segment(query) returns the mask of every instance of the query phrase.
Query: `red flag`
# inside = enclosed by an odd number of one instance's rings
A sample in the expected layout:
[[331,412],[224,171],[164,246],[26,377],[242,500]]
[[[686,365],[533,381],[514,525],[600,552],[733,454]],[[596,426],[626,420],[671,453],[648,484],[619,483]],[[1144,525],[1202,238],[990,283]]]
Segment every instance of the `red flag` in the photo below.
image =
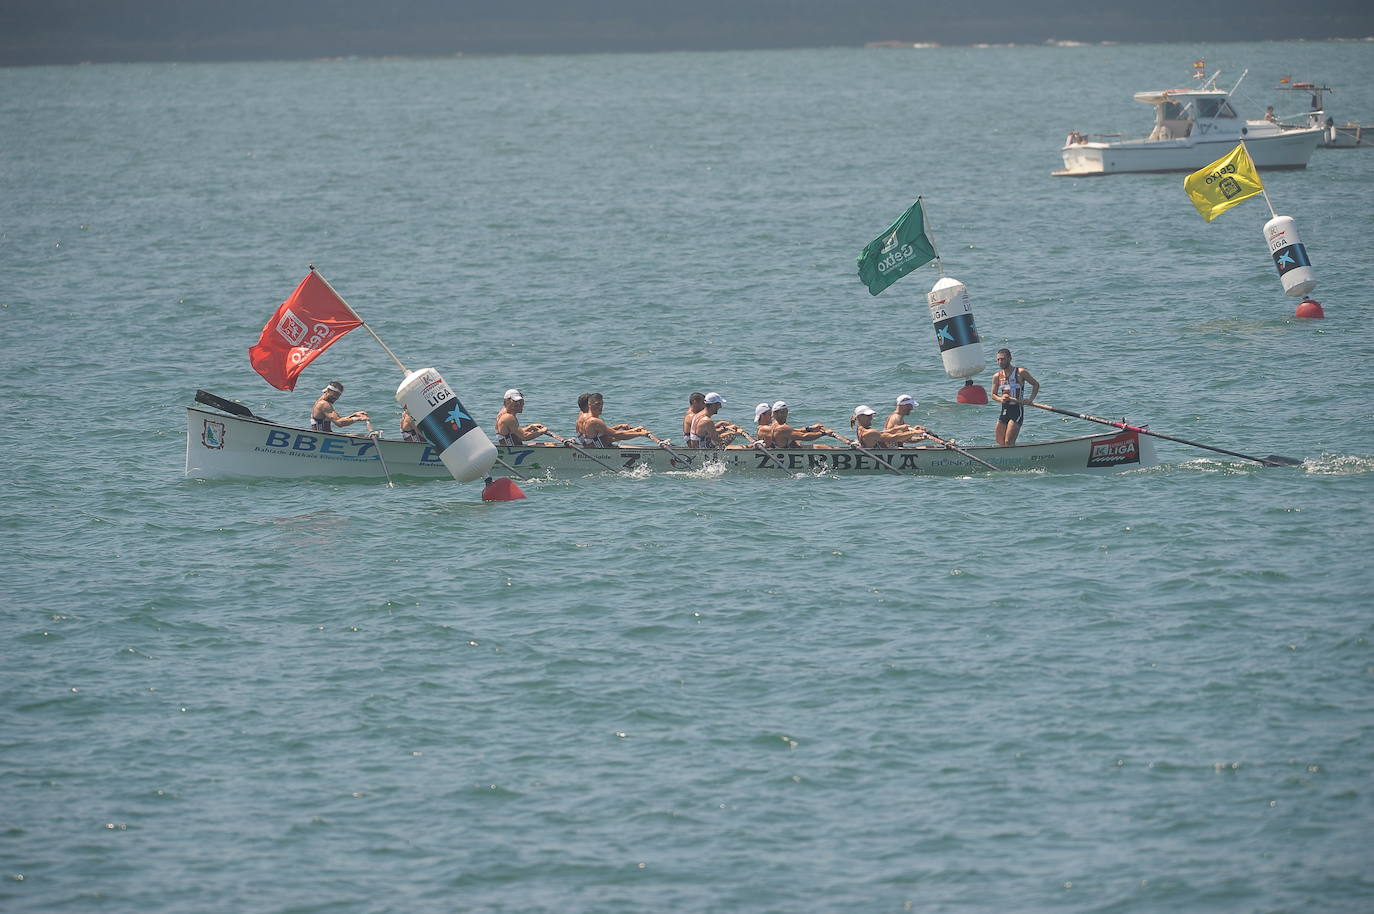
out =
[[251,366],[272,386],[282,390],[294,390],[298,374],[320,354],[344,335],[363,324],[321,276],[312,270],[278,309],[262,330],[258,344],[248,349]]

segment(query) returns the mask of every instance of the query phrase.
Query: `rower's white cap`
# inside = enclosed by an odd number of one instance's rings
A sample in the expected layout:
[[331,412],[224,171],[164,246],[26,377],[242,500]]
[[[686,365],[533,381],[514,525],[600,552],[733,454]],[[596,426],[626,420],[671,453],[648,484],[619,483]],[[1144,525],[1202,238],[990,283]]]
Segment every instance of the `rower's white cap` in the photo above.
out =
[[773,412],[787,410],[788,406],[786,402],[782,400],[778,400],[772,404],[771,408]]
[[875,415],[875,411],[869,406],[861,404],[854,409],[854,416],[862,415],[866,415],[870,416]]
[[326,391],[330,391],[338,393],[342,393],[343,389],[341,385],[336,382],[331,382],[323,389]]
[[505,391],[504,395],[504,399],[511,400],[523,400],[523,393],[518,389],[512,388]]
[[710,392],[706,394],[705,401],[706,404],[717,404],[724,405],[726,402],[724,398],[717,392]]
[[897,406],[910,404],[913,408],[918,405],[918,404],[910,394],[902,394],[897,397],[896,402]]
[[771,405],[765,402],[757,404],[754,411],[754,415],[756,422],[763,414],[771,411]]

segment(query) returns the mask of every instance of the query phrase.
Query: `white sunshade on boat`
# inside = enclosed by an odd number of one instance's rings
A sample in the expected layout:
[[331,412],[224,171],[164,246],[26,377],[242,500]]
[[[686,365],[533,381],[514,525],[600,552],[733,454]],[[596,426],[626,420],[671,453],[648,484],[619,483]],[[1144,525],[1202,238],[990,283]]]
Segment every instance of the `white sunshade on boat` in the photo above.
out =
[[1209,98],[1214,99],[1225,99],[1229,97],[1228,92],[1212,90],[1172,89],[1170,90],[1153,90],[1134,93],[1133,97],[1136,101],[1149,104],[1159,104],[1167,101],[1184,102],[1189,100]]

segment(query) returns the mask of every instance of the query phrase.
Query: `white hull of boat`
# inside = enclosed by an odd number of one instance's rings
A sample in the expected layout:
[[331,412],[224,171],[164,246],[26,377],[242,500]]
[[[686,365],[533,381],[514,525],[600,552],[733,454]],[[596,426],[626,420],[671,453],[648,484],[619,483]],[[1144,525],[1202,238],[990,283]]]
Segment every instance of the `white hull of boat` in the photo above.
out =
[[[1239,137],[1231,135],[1200,138],[1191,136],[1178,139],[1075,143],[1064,146],[1062,152],[1065,170],[1053,173],[1057,176],[1089,176],[1122,173],[1155,173],[1196,171],[1220,158],[1236,146]],[[1260,171],[1306,168],[1311,155],[1326,133],[1321,129],[1300,129],[1246,139],[1247,151]]]
[[[384,478],[388,470],[393,478],[452,479],[434,450],[426,444],[314,431],[187,407],[186,475],[195,478]],[[656,446],[576,449],[560,445],[530,444],[516,447],[498,446],[500,462],[491,469],[494,476],[566,478],[608,472],[689,472],[703,469],[707,463],[723,466],[726,473],[844,475],[939,475],[956,476],[989,471],[965,455],[944,447],[860,450],[799,447],[764,452],[746,448],[706,451],[675,448],[675,453]],[[1113,473],[1156,465],[1152,438],[1128,430],[1115,432],[1006,447],[974,446],[963,449],[1001,470],[1092,473]]]

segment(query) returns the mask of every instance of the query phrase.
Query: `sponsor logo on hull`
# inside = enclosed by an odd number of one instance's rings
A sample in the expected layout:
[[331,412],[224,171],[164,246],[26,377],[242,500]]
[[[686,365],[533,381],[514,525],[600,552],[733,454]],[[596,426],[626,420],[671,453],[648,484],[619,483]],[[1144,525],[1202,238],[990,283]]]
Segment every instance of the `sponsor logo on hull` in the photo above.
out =
[[1125,431],[1120,434],[1107,439],[1097,439],[1092,442],[1087,467],[1092,468],[1103,468],[1140,463],[1139,433],[1132,431]]

